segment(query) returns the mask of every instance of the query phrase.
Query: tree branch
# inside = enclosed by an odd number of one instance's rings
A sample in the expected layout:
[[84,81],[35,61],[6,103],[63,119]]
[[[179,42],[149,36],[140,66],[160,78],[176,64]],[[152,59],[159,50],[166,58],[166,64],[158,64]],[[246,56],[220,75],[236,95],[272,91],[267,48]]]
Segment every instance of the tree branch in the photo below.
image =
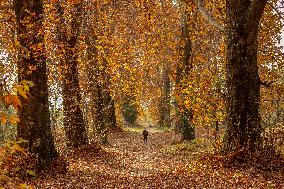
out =
[[266,80],[265,81],[259,80],[260,84],[261,85],[267,88],[271,87],[271,85],[272,85],[274,81],[270,81]]
[[272,3],[268,2],[268,5],[276,12],[280,19],[284,20],[284,14],[274,6],[273,5]]
[[1,11],[4,10],[9,10],[13,9],[13,6],[7,5],[0,5],[0,9]]
[[214,18],[213,17],[211,13],[206,10],[204,4],[203,0],[193,0],[193,1],[196,5],[205,19],[211,24],[216,27],[221,31],[224,31],[225,29],[225,27],[221,24]]
[[13,17],[11,16],[7,18],[0,19],[0,22],[6,22],[11,21]]
[[268,0],[254,0],[253,2],[252,0],[251,6],[249,10],[247,26],[248,26],[248,31],[253,32],[251,33],[256,33],[258,30],[260,21],[263,14],[265,10],[265,6],[266,6]]

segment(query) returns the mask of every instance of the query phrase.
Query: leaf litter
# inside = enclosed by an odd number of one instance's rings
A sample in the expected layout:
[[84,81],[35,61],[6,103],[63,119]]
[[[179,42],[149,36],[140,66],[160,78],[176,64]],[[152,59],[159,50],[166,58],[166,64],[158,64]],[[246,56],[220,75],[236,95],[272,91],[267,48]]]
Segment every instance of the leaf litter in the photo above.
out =
[[144,143],[141,133],[127,131],[125,132],[114,132],[109,135],[109,145],[104,146],[100,146],[94,143],[84,147],[65,156],[68,163],[68,170],[66,174],[59,174],[55,175],[49,174],[45,174],[41,175],[30,183],[39,188],[52,188],[56,189],[65,188],[153,188],[243,188],[284,188],[284,175],[282,171],[268,171],[262,170],[252,167],[225,167],[209,161],[205,161],[200,158],[196,158],[196,150],[191,152],[184,150],[179,150],[173,153],[167,153],[162,150],[165,146],[169,146],[175,143],[179,140],[179,136],[171,131],[150,133],[148,144]]

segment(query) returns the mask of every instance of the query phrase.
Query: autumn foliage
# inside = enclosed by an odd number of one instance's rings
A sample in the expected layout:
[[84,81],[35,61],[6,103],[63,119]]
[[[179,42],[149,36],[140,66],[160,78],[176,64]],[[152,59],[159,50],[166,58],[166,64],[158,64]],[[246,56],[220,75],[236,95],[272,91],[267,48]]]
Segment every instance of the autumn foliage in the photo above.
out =
[[[219,188],[279,188],[283,187],[284,147],[283,52],[283,0],[277,0],[66,0],[37,1],[31,0],[1,0],[0,8],[0,186],[11,188],[31,188],[35,187],[74,188]],[[143,144],[142,131],[149,128],[149,143]]]

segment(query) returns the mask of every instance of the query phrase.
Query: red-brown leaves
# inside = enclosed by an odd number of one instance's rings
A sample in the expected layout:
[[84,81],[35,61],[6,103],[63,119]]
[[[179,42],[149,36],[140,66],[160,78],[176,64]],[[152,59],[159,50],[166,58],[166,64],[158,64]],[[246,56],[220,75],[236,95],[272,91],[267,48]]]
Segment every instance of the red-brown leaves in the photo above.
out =
[[[231,166],[226,168],[223,162],[229,160],[229,156],[225,156],[205,154],[204,149],[204,145],[196,144],[192,147],[184,148],[177,148],[171,154],[161,149],[166,145],[177,144],[179,137],[172,132],[154,132],[155,129],[150,129],[149,139],[148,144],[144,144],[141,132],[115,132],[109,135],[109,145],[100,147],[95,143],[83,147],[67,155],[66,159],[69,163],[67,174],[63,175],[52,176],[46,175],[40,178],[35,182],[37,186],[45,187],[64,188],[149,188],[250,188],[261,188],[274,187],[279,188],[283,187],[283,174],[278,170],[264,170],[256,166],[257,161],[253,164],[247,164]],[[255,158],[263,163],[258,164],[266,163],[263,159],[268,156],[263,153]],[[203,153],[203,159],[199,158]],[[198,157],[195,153],[199,153]],[[175,147],[168,146],[167,148]]]

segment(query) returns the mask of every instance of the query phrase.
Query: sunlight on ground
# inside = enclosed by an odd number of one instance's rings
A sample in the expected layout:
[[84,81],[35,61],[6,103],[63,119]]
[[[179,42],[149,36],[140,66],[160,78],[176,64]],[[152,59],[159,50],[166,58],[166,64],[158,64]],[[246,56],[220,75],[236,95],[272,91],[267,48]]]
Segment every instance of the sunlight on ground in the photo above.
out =
[[[147,130],[151,133],[159,132],[170,131],[172,130],[172,128],[166,127],[147,127]],[[127,131],[136,132],[140,132],[142,133],[145,128],[146,127],[124,127],[123,130]]]

